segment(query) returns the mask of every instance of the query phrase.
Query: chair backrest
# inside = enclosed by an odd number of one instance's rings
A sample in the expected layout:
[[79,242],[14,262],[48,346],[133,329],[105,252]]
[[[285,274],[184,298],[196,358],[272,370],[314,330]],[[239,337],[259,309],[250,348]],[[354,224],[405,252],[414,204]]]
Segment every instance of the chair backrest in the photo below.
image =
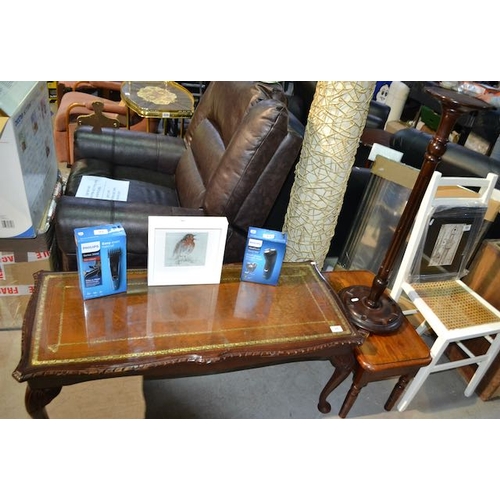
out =
[[87,125],[92,126],[94,132],[100,132],[103,127],[120,128],[122,123],[117,119],[108,117],[103,114],[104,104],[100,101],[96,101],[92,103],[93,113],[86,115],[80,115],[77,119],[77,126]]
[[460,177],[442,177],[441,172],[434,172],[414,222],[401,264],[398,270],[391,291],[391,297],[395,300],[399,299],[405,282],[437,281],[458,279],[463,276],[468,259],[476,244],[493,191],[498,178],[497,174],[489,173],[486,178]]
[[219,81],[210,83],[200,100],[185,135],[187,149],[176,168],[176,186],[181,207],[202,208],[206,215],[226,215],[232,228],[244,232],[249,225],[258,226],[263,224],[288,174],[298,156],[303,138],[303,128],[297,130],[292,128],[285,96],[280,85],[257,82],[227,82]]

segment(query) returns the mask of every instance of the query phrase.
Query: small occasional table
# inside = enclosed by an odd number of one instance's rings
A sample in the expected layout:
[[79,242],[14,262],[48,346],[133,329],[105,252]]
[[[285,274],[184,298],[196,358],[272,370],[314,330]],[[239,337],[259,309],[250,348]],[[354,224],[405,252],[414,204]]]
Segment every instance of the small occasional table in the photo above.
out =
[[[176,82],[168,81],[123,81],[121,88],[121,98],[127,106],[127,126],[130,127],[130,109],[142,117],[151,118],[164,119],[166,124],[166,119],[180,119],[191,118],[194,112],[194,97],[188,90]],[[149,119],[148,121],[148,132],[149,130]]]
[[363,342],[363,336],[352,327],[344,315],[338,298],[313,263],[284,263],[278,286],[241,282],[241,264],[224,265],[220,284],[147,287],[147,270],[132,270],[128,272],[128,290],[124,293],[83,301],[79,288],[77,273],[40,272],[36,277],[35,289],[26,312],[22,336],[22,357],[12,376],[20,382],[27,382],[25,402],[28,413],[33,417],[47,417],[45,406],[59,394],[63,386],[99,379],[138,375],[151,378],[173,378],[226,372],[282,363],[313,360],[329,360],[335,369],[320,395],[318,407],[324,414],[331,410],[326,398],[350,374],[354,364],[353,349]]
[[[363,344],[355,348],[356,365],[355,365],[352,385],[339,412],[340,418],[345,418],[356,400],[362,388],[369,383],[394,378],[398,378],[397,382],[383,407],[389,412],[394,406],[404,391],[408,383],[416,374],[421,367],[428,365],[431,361],[430,349],[407,319],[404,318],[401,326],[393,332],[384,334],[375,334],[365,331],[366,339]],[[335,271],[330,273],[325,273],[325,277],[334,289],[338,291],[348,286],[357,285],[370,286],[375,275],[369,271]]]

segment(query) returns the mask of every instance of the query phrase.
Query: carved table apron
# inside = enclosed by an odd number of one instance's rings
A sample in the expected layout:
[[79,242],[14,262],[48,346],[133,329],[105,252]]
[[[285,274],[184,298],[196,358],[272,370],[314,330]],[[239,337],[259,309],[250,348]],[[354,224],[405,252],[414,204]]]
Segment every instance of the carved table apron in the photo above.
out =
[[265,285],[240,281],[241,264],[223,265],[221,284],[147,287],[147,270],[130,270],[127,274],[128,292],[84,301],[80,292],[77,273],[69,272],[58,273],[42,271],[36,275],[36,288],[26,311],[23,327],[21,361],[12,376],[20,382],[27,382],[25,402],[28,413],[33,417],[47,417],[45,406],[56,397],[64,386],[91,380],[140,375],[150,378],[173,378],[227,372],[289,362],[313,360],[329,360],[336,369],[320,395],[318,409],[327,414],[331,409],[326,397],[350,374],[354,364],[353,349],[363,342],[363,337],[349,323],[335,293],[319,273],[314,263],[284,263],[278,286]]

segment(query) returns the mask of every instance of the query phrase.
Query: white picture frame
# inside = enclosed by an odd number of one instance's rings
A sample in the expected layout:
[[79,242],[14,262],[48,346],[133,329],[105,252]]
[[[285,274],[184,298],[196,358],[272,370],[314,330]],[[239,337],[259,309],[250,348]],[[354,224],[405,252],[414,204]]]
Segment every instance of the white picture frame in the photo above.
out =
[[147,276],[148,286],[200,284],[216,284],[220,282],[228,225],[227,217],[205,216],[148,216],[148,255]]

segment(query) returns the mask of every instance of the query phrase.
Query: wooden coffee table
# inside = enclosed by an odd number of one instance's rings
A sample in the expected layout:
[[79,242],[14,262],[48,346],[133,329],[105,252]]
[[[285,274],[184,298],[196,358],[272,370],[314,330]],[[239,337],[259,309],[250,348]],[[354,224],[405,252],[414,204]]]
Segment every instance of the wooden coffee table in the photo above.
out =
[[331,411],[326,397],[350,374],[354,364],[353,349],[363,342],[363,337],[348,322],[336,295],[312,263],[284,263],[278,287],[240,281],[241,265],[224,265],[220,284],[148,287],[146,270],[129,270],[127,293],[83,301],[79,287],[77,273],[39,272],[36,277],[36,288],[28,306],[23,327],[21,361],[12,375],[20,382],[27,382],[25,402],[28,413],[33,417],[47,417],[45,406],[59,394],[63,386],[99,379],[140,375],[150,378],[173,378],[226,372],[282,363],[312,360],[329,360],[336,369],[319,396],[318,409],[324,413]]

